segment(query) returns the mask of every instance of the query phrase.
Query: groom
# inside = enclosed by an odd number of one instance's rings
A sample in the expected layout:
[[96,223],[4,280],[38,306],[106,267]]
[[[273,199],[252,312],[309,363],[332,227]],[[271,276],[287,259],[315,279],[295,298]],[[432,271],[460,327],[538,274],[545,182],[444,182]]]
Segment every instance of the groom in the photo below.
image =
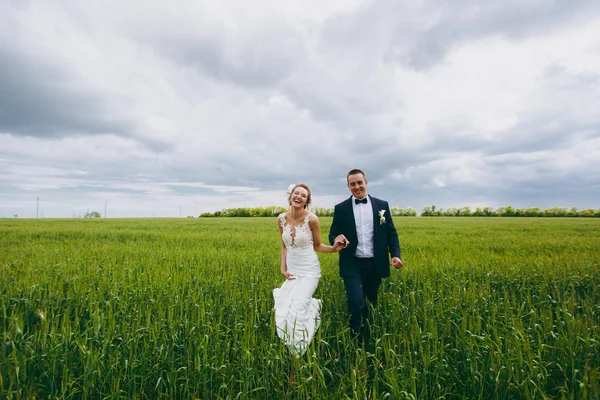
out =
[[365,332],[365,327],[369,313],[369,303],[374,307],[377,302],[378,290],[383,279],[390,275],[390,261],[388,254],[391,258],[391,266],[395,268],[402,268],[401,253],[398,237],[387,202],[368,195],[367,190],[368,182],[365,175],[361,170],[353,169],[347,174],[347,185],[353,196],[335,206],[333,219],[329,234],[329,241],[333,244],[338,237],[346,242],[347,246],[339,252],[340,274],[344,282],[350,315],[350,325],[352,334],[356,336],[361,344]]

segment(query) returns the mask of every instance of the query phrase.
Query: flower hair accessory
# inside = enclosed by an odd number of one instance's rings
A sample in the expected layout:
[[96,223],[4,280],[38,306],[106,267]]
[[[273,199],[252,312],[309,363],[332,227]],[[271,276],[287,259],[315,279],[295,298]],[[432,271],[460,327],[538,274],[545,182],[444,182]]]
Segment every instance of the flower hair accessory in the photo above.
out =
[[292,184],[288,186],[287,191],[288,192],[286,192],[288,196],[289,196],[294,188],[297,184]]
[[385,223],[386,221],[384,214],[385,214],[385,210],[380,210],[379,213],[380,225]]

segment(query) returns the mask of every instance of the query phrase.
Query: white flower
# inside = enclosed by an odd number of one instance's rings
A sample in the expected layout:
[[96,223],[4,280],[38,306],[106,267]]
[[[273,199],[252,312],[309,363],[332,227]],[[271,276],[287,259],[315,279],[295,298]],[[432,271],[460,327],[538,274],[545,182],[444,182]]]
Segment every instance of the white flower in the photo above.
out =
[[287,192],[286,192],[288,196],[290,195],[293,189],[296,185],[297,184],[292,184],[288,186]]
[[379,211],[380,225],[385,223],[386,221],[384,214],[385,216],[385,210],[381,210]]

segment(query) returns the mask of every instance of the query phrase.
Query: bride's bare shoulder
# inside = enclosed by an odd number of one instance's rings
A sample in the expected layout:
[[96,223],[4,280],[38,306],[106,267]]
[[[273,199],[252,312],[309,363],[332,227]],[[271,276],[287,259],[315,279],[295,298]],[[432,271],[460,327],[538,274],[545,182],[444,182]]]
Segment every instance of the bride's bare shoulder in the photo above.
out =
[[315,213],[311,212],[309,214],[309,222],[319,222],[319,218],[318,217]]

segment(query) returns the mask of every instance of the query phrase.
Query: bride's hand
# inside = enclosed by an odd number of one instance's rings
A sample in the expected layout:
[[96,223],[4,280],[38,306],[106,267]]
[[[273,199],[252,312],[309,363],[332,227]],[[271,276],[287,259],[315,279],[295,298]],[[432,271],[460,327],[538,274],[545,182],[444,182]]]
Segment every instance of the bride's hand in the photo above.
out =
[[342,249],[347,247],[349,243],[347,239],[342,235],[341,235],[336,238],[333,246],[335,251],[339,251]]
[[288,271],[282,271],[282,275],[288,280],[293,280],[297,278],[290,272]]

